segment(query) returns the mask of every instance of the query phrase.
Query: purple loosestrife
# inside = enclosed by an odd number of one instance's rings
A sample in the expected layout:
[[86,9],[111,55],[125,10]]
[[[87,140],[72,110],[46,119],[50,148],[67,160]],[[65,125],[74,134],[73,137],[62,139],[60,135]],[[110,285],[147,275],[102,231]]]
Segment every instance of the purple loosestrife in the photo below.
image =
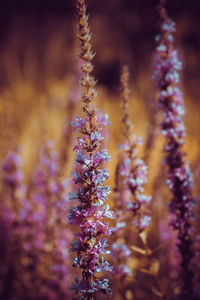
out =
[[118,242],[116,242],[112,244],[112,248],[111,253],[112,253],[112,257],[115,261],[115,265],[113,275],[121,281],[122,280],[126,277],[131,275],[132,273],[130,269],[127,265],[127,261],[131,256],[131,252],[129,248],[124,243]]
[[95,299],[96,292],[100,291],[107,294],[111,293],[107,279],[99,279],[95,274],[107,270],[112,270],[107,261],[104,261],[102,254],[109,254],[107,241],[105,237],[110,235],[109,225],[104,220],[104,218],[112,218],[112,212],[110,212],[107,204],[103,206],[104,202],[107,201],[110,192],[108,186],[104,186],[105,180],[109,177],[107,169],[101,169],[101,165],[111,159],[106,150],[100,148],[102,141],[104,138],[101,134],[102,127],[109,125],[108,116],[97,110],[93,105],[93,101],[96,96],[95,86],[96,82],[92,75],[93,66],[91,62],[94,56],[91,50],[91,46],[90,42],[91,36],[88,24],[88,17],[86,14],[86,6],[84,0],[77,0],[77,10],[79,21],[79,32],[78,36],[81,42],[81,52],[80,56],[83,61],[82,70],[84,74],[80,81],[80,83],[83,88],[82,97],[84,118],[76,117],[71,123],[74,128],[74,132],[77,130],[82,136],[78,138],[78,142],[74,149],[76,153],[76,171],[72,174],[75,184],[77,184],[78,190],[71,194],[71,199],[78,201],[78,206],[70,208],[70,212],[68,216],[70,224],[79,226],[80,231],[76,234],[77,240],[73,241],[71,251],[77,252],[77,256],[73,260],[73,266],[82,269],[82,279],[76,278],[75,283],[72,287],[75,291],[78,297],[73,299],[86,299],[90,300]]
[[69,285],[69,267],[67,263],[69,254],[65,251],[69,245],[69,241],[71,238],[71,233],[64,223],[67,205],[66,199],[66,195],[69,190],[68,180],[62,181],[59,176],[58,159],[57,153],[54,149],[54,144],[52,141],[48,141],[42,148],[40,155],[40,161],[34,175],[34,192],[32,195],[33,206],[32,219],[34,226],[34,243],[33,247],[39,258],[39,262],[37,267],[38,279],[38,285],[40,289],[40,294],[36,297],[39,299],[45,298],[54,300],[58,299],[68,299],[69,293],[67,288]]
[[[33,181],[34,189],[33,194],[32,192],[33,204],[35,206],[33,210],[33,218],[37,221],[41,221],[37,219],[37,213],[39,218],[40,216],[47,226],[51,224],[55,217],[55,209],[54,204],[55,204],[59,188],[56,177],[58,172],[58,157],[57,153],[54,149],[54,141],[47,141],[43,146],[40,152],[39,164],[38,164],[34,173]],[[43,224],[40,225],[43,226]]]
[[5,209],[4,213],[8,222],[15,223],[18,225],[23,222],[29,209],[29,205],[27,200],[25,196],[26,191],[26,187],[23,183],[23,173],[21,169],[23,164],[22,160],[20,156],[17,152],[9,151],[7,155],[3,162],[2,167],[2,193],[4,198],[1,202],[3,205],[3,210]]
[[[8,231],[7,233],[9,237],[10,245],[9,254],[10,252],[10,260],[7,264],[8,269],[9,284],[10,286],[5,289],[11,288],[11,292],[16,295],[21,299],[23,299],[23,295],[26,291],[25,282],[27,278],[28,270],[30,266],[29,261],[30,263],[29,256],[30,252],[27,251],[27,247],[30,247],[29,232],[29,226],[30,226],[28,217],[30,210],[30,204],[26,196],[26,187],[23,183],[23,174],[21,169],[22,165],[22,160],[20,156],[17,152],[11,151],[8,154],[3,162],[2,169],[2,179],[3,187],[2,185],[1,214],[1,220],[5,224]],[[12,274],[10,278],[9,274]]]
[[[120,151],[115,173],[115,186],[113,192],[113,199],[115,204],[114,207],[114,214],[116,222],[114,227],[112,228],[113,234],[113,241],[111,249],[111,256],[114,267],[113,270],[113,275],[118,279],[120,284],[117,287],[120,293],[124,293],[124,280],[127,276],[131,275],[131,271],[127,265],[128,260],[131,256],[131,252],[127,245],[125,245],[126,242],[124,238],[124,231],[126,227],[127,216],[126,211],[126,205],[130,198],[130,193],[124,187],[123,182],[123,178],[120,173],[122,165],[126,157],[125,151]],[[128,121],[126,129],[128,132],[128,137],[131,133],[131,125]],[[123,118],[124,120],[124,115]]]
[[124,126],[124,131],[125,143],[119,147],[126,153],[124,161],[121,166],[120,171],[121,175],[125,178],[124,182],[125,186],[125,189],[129,191],[132,196],[132,201],[127,203],[127,209],[132,212],[133,221],[132,222],[136,227],[140,233],[144,231],[149,225],[151,221],[151,217],[145,212],[146,206],[151,200],[151,196],[147,196],[143,194],[144,189],[143,185],[147,182],[147,167],[144,162],[144,161],[138,158],[135,152],[136,152],[137,146],[141,144],[141,139],[131,134],[131,130],[132,124],[129,119],[129,86],[128,88],[129,80],[129,70],[125,65],[122,70],[121,79],[122,91],[123,113],[123,117],[122,122]]
[[178,246],[182,259],[181,263],[182,269],[183,286],[181,299],[188,299],[192,294],[192,283],[193,273],[191,267],[191,260],[193,256],[192,243],[192,239],[193,229],[191,223],[193,217],[192,212],[194,200],[192,193],[192,180],[190,170],[188,163],[184,157],[182,147],[184,143],[185,133],[185,129],[183,119],[184,112],[185,112],[182,93],[179,88],[179,73],[182,68],[182,65],[178,58],[177,52],[174,48],[174,40],[172,35],[175,31],[175,24],[168,16],[164,5],[164,1],[161,1],[160,10],[160,16],[161,20],[160,33],[156,38],[157,45],[154,66],[154,79],[156,83],[156,87],[158,92],[159,105],[159,109],[163,111],[164,120],[161,124],[162,132],[166,139],[167,143],[164,149],[166,153],[166,163],[169,169],[168,174],[167,184],[173,196],[169,206],[170,213],[172,214],[171,224],[172,228],[178,232]]
[[126,205],[130,195],[127,191],[123,189],[123,184],[122,179],[120,175],[120,165],[124,158],[123,154],[119,157],[119,161],[116,167],[115,178],[115,187],[113,191],[113,199],[115,204],[114,207],[115,227],[112,228],[113,235],[113,240],[111,250],[111,256],[112,262],[114,266],[113,271],[114,278],[118,279],[120,284],[117,287],[120,293],[123,293],[124,287],[124,280],[126,277],[131,275],[131,271],[127,265],[128,260],[131,256],[131,252],[129,248],[125,244],[124,236],[123,236],[126,225],[126,215],[125,213],[126,209]]
[[[112,246],[112,258],[115,263],[114,271],[119,279],[121,287],[120,291],[122,295],[124,292],[124,280],[126,277],[131,275],[131,271],[128,266],[132,254],[130,249],[132,248],[130,234],[128,237],[125,231],[131,223],[136,227],[139,234],[143,233],[150,223],[151,219],[149,215],[146,214],[145,209],[145,204],[149,202],[151,198],[143,194],[143,186],[147,181],[146,175],[147,171],[147,167],[142,160],[138,159],[135,153],[137,146],[141,141],[133,134],[131,129],[133,126],[129,119],[129,71],[127,65],[122,68],[121,80],[122,90],[122,95],[123,115],[122,122],[124,131],[123,132],[125,140],[124,144],[119,146],[122,150],[120,159],[116,171],[115,185],[116,184],[114,197],[115,203],[115,214],[118,220],[116,226],[113,230],[115,234],[115,242]],[[143,254],[144,250],[142,250]]]
[[112,228],[114,242],[112,243],[111,252],[111,257],[113,265],[114,265],[113,270],[113,274],[120,282],[120,287],[119,291],[123,290],[123,284],[126,277],[131,275],[131,271],[127,264],[128,260],[131,256],[131,252],[129,248],[125,245],[125,241],[123,235],[124,231],[126,228],[126,207],[127,199],[129,199],[129,195],[126,191],[121,188],[121,183],[119,171],[120,163],[119,163],[116,170],[115,187],[113,192],[115,205],[114,208],[114,215],[116,222],[115,227]]

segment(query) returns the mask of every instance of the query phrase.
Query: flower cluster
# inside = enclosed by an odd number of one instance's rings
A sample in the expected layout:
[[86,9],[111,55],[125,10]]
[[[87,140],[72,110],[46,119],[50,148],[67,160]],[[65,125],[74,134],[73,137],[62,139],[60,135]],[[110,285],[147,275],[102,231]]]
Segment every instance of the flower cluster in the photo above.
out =
[[105,262],[101,254],[109,254],[107,241],[103,236],[108,236],[111,234],[108,223],[104,221],[104,218],[112,218],[112,212],[109,211],[108,205],[103,206],[110,192],[108,186],[104,186],[104,183],[109,176],[107,169],[101,169],[101,165],[111,159],[106,150],[100,148],[101,143],[104,138],[101,133],[103,127],[109,125],[108,116],[103,114],[102,111],[97,111],[92,103],[96,95],[95,86],[96,82],[90,73],[93,69],[91,61],[94,55],[91,51],[91,47],[90,42],[91,36],[87,21],[86,8],[84,0],[77,0],[77,9],[79,20],[79,38],[81,42],[81,52],[80,56],[84,62],[81,68],[84,74],[80,81],[81,85],[84,89],[82,94],[83,110],[86,118],[76,117],[71,123],[74,128],[74,132],[77,131],[83,135],[78,138],[78,142],[74,149],[76,153],[76,171],[72,174],[74,182],[77,186],[78,190],[70,194],[70,199],[78,201],[78,205],[70,208],[68,218],[71,225],[79,225],[80,231],[76,236],[79,238],[73,242],[71,251],[77,252],[77,256],[73,260],[73,266],[82,269],[82,279],[76,278],[75,283],[72,287],[78,296],[78,299],[94,299],[97,291],[105,293],[111,293],[107,279],[100,280],[94,275],[105,270],[110,272],[112,269],[106,260]]
[[151,196],[147,196],[143,194],[144,190],[144,186],[147,182],[147,167],[143,160],[139,159],[136,154],[137,145],[142,145],[142,140],[134,135],[131,134],[131,129],[132,125],[129,119],[129,103],[128,105],[129,97],[128,83],[129,77],[129,72],[127,67],[124,67],[122,71],[121,80],[122,87],[123,93],[122,91],[123,109],[124,113],[122,121],[124,126],[125,143],[119,147],[126,153],[123,161],[120,167],[120,173],[124,180],[125,189],[129,191],[132,196],[132,201],[127,203],[127,209],[132,212],[133,220],[132,222],[138,229],[141,232],[147,228],[151,222],[151,217],[144,212],[145,207],[151,200]]
[[124,243],[116,242],[112,244],[112,247],[111,254],[114,259],[117,263],[114,268],[113,271],[113,275],[117,277],[119,280],[123,279],[128,276],[131,276],[132,274],[131,270],[130,269],[127,265],[127,261],[131,256],[131,251]]
[[184,281],[183,294],[192,294],[192,281],[193,273],[191,269],[191,259],[193,255],[192,246],[192,231],[193,231],[191,223],[192,217],[192,211],[194,200],[192,193],[192,181],[189,166],[184,157],[182,146],[184,142],[185,133],[185,129],[183,120],[184,110],[183,96],[178,86],[179,80],[179,72],[182,67],[182,65],[178,58],[177,52],[174,48],[173,43],[173,32],[175,32],[175,24],[167,15],[165,7],[161,3],[160,10],[160,16],[161,20],[160,33],[156,38],[157,45],[154,66],[154,79],[156,83],[156,87],[158,92],[159,103],[159,107],[163,112],[164,119],[161,125],[163,135],[166,137],[167,143],[164,149],[166,153],[166,163],[169,168],[167,184],[172,193],[173,197],[169,205],[169,209],[172,214],[171,224],[174,229],[178,231],[178,240],[179,238],[178,248],[182,257],[181,265],[184,273]]
[[[53,150],[54,145],[53,141],[49,141],[45,143],[40,152],[40,159],[38,164],[36,167],[33,178],[33,191],[31,194],[34,205],[33,215],[32,216],[36,222],[43,220],[47,226],[49,221],[50,223],[55,216],[49,215],[52,211],[54,203],[56,205],[56,201],[57,195],[59,192],[59,183],[57,182],[58,166],[58,159],[57,154],[55,150]],[[42,226],[42,224],[39,225]]]
[[122,90],[123,115],[122,122],[124,130],[125,141],[123,145],[120,145],[120,160],[116,169],[114,196],[115,204],[115,215],[117,219],[116,225],[113,229],[115,242],[112,245],[112,258],[115,263],[114,271],[120,281],[121,285],[123,285],[123,280],[132,274],[131,270],[128,266],[131,255],[131,250],[130,239],[124,231],[131,224],[135,226],[140,234],[148,227],[151,222],[151,217],[144,211],[145,207],[150,201],[151,197],[143,194],[144,189],[143,186],[147,181],[147,167],[143,161],[136,156],[135,152],[138,144],[141,144],[141,139],[132,134],[131,131],[132,124],[129,119],[129,75],[128,67],[124,66],[122,70],[121,78]]
[[[7,256],[7,264],[4,271],[4,276],[8,276],[11,271],[13,275],[9,283],[17,297],[22,297],[24,291],[24,287],[27,278],[31,276],[29,271],[30,265],[30,237],[29,232],[30,224],[29,220],[30,206],[26,193],[26,187],[23,182],[22,161],[21,157],[18,152],[10,151],[7,155],[3,162],[2,167],[1,213],[0,217],[1,227],[3,223],[5,227],[6,240],[4,238],[4,247],[10,247]],[[1,298],[7,299],[9,292],[7,291],[8,287],[2,279],[1,284],[2,288],[0,294]],[[23,276],[23,281],[22,278],[21,273]],[[10,264],[9,266],[8,260]]]
[[[3,268],[0,278],[1,287],[0,294],[1,299],[11,299],[9,295],[9,289],[12,298],[14,294],[15,299],[50,299],[54,300],[59,299],[69,299],[69,278],[70,268],[68,264],[68,260],[69,254],[67,250],[71,237],[71,233],[66,225],[67,194],[69,191],[69,180],[61,181],[58,175],[58,163],[57,154],[53,148],[53,142],[49,141],[41,149],[39,162],[36,166],[33,179],[27,194],[26,187],[23,183],[22,160],[19,154],[15,152],[9,152],[3,162],[2,169],[2,177],[0,227],[5,232],[6,238],[3,237],[4,247],[9,249],[6,258],[6,264]],[[4,282],[6,278],[10,278],[8,283]],[[9,277],[11,272],[13,274],[11,278]]]
[[[7,212],[7,222],[10,217],[10,221],[19,224],[26,218],[29,209],[29,205],[26,198],[26,188],[23,182],[23,175],[22,168],[23,162],[20,156],[17,152],[9,151],[7,155],[3,162],[2,166],[3,176],[2,175],[3,187],[2,191],[5,197],[6,193],[8,197],[7,203],[6,201],[4,208]],[[4,215],[5,217],[5,210]]]
[[57,153],[54,149],[54,145],[53,141],[48,141],[42,148],[40,154],[40,160],[34,174],[33,183],[33,192],[31,193],[32,199],[31,198],[33,209],[31,213],[31,220],[34,225],[32,229],[34,236],[33,246],[38,256],[37,270],[38,276],[38,281],[43,292],[41,293],[40,297],[48,297],[51,299],[56,299],[59,297],[66,300],[69,296],[68,288],[69,284],[69,268],[67,261],[69,255],[66,250],[69,245],[69,241],[71,238],[71,234],[64,221],[65,219],[65,213],[67,206],[67,199],[66,195],[69,190],[69,182],[65,179],[63,182],[59,177],[59,172],[58,157]]

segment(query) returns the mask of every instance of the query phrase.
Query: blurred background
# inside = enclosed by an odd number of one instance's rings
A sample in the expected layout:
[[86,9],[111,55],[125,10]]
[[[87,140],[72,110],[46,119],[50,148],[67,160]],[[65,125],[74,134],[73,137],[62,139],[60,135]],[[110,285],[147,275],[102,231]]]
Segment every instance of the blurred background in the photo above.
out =
[[[46,77],[51,77],[59,79],[63,78],[69,70],[74,44],[75,18],[75,1],[71,0],[45,1],[34,0],[28,1],[1,1],[0,24],[1,58],[1,76],[0,81],[2,86],[8,85],[9,79],[8,70],[6,68],[6,56],[12,65],[14,58],[18,60],[19,75],[23,76],[28,80],[34,80],[36,84],[44,88]],[[96,62],[96,72],[101,84],[106,85],[107,87],[115,89],[118,82],[118,74],[121,63],[128,62],[133,69],[133,72],[137,74],[151,65],[151,56],[154,46],[154,36],[156,32],[158,23],[155,8],[158,2],[157,0],[132,0],[122,1],[124,0],[96,1],[88,0],[91,27],[93,32],[93,44],[94,48],[97,53]],[[188,1],[184,0],[168,0],[167,4],[169,15],[176,21],[178,30],[177,35],[177,43],[181,48],[183,52],[184,62],[186,73],[185,80],[190,79],[190,88],[198,79],[199,60],[197,58],[200,45],[198,30],[200,23],[199,17],[200,9],[199,1],[195,0]]]
[[[33,160],[37,147],[32,147],[32,142],[39,144],[42,128],[46,127],[48,137],[58,141],[62,130],[64,109],[68,100],[70,92],[78,82],[77,74],[80,64],[78,60],[79,44],[75,36],[76,30],[75,1],[70,0],[44,1],[35,0],[23,1],[1,1],[0,18],[0,95],[2,103],[6,103],[6,107],[1,106],[2,115],[6,114],[2,111],[7,110],[7,130],[2,133],[1,143],[5,144],[14,139],[16,144],[22,145],[22,154],[27,162]],[[131,76],[131,87],[133,102],[131,106],[132,119],[135,124],[136,133],[145,137],[148,131],[149,111],[149,104],[155,100],[154,85],[152,81],[152,63],[155,44],[154,37],[158,30],[159,21],[155,8],[159,1],[154,0],[103,0],[99,1],[87,0],[92,36],[93,49],[96,53],[94,73],[99,82],[99,96],[97,100],[101,98],[101,107],[108,112],[113,123],[112,134],[113,149],[114,153],[121,138],[119,134],[120,130],[119,79],[121,65],[125,63],[130,66]],[[196,0],[168,0],[167,7],[170,15],[177,24],[176,45],[184,65],[182,81],[187,111],[186,121],[188,134],[191,139],[188,148],[192,148],[192,160],[197,156],[198,148],[199,129],[200,67],[199,53],[200,49],[200,36],[199,32],[200,24],[200,3]],[[10,131],[9,127],[14,127]]]

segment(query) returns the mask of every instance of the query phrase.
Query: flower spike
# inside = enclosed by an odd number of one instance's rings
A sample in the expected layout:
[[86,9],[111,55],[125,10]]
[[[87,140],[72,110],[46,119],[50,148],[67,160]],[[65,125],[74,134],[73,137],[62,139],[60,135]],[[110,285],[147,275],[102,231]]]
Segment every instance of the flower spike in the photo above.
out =
[[164,119],[161,125],[163,135],[166,137],[166,145],[164,149],[166,153],[166,163],[169,169],[168,174],[167,184],[173,196],[172,200],[169,204],[169,209],[172,216],[171,221],[172,228],[178,232],[178,248],[182,258],[181,266],[183,273],[183,285],[181,299],[188,299],[187,297],[192,295],[192,283],[193,273],[191,263],[193,255],[192,243],[193,228],[191,223],[193,216],[192,210],[194,203],[194,199],[192,193],[192,179],[188,162],[186,161],[182,148],[186,134],[183,120],[183,116],[185,112],[183,98],[179,85],[179,73],[182,68],[182,64],[179,59],[177,52],[174,48],[174,42],[173,33],[176,31],[175,24],[168,16],[162,0],[159,9],[161,23],[160,28],[160,33],[156,38],[157,45],[154,66],[154,78],[158,94],[158,99],[159,107],[163,112]]
[[88,24],[88,17],[86,13],[86,6],[84,0],[77,0],[77,10],[79,22],[79,32],[78,37],[81,42],[81,52],[80,56],[83,61],[82,68],[83,76],[80,81],[83,90],[81,98],[83,103],[84,118],[76,117],[71,124],[74,128],[74,132],[79,132],[82,136],[78,138],[78,142],[74,149],[76,153],[76,172],[72,173],[74,183],[78,185],[78,190],[73,193],[71,197],[78,201],[78,205],[70,208],[68,218],[70,224],[79,226],[80,231],[76,235],[77,239],[72,244],[71,252],[72,251],[77,253],[73,260],[73,266],[82,270],[82,279],[76,278],[75,282],[72,287],[79,299],[83,299],[94,300],[97,292],[100,291],[106,294],[112,294],[108,282],[105,278],[101,280],[96,277],[96,273],[112,270],[107,261],[104,261],[102,255],[111,253],[104,248],[108,247],[105,236],[109,236],[111,232],[109,229],[108,223],[104,221],[104,218],[112,218],[112,212],[109,211],[108,205],[103,206],[104,202],[108,200],[109,188],[103,184],[109,176],[107,169],[102,169],[101,165],[109,160],[110,157],[105,149],[99,150],[104,138],[101,133],[103,127],[109,125],[108,116],[99,111],[93,106],[93,102],[96,96],[96,91],[95,89],[96,81],[91,74],[93,69],[92,60],[95,54],[92,52],[90,43],[91,37],[90,30]]

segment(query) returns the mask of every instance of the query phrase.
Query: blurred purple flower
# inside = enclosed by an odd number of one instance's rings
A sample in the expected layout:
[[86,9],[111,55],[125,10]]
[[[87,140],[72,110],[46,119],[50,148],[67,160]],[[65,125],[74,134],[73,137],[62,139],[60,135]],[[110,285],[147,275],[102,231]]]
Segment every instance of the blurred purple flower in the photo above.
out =
[[170,223],[173,228],[178,231],[178,246],[182,259],[181,263],[183,274],[183,286],[182,295],[192,295],[192,284],[193,272],[191,266],[191,260],[193,256],[192,242],[193,230],[191,223],[193,216],[192,210],[194,203],[194,199],[192,193],[192,179],[189,166],[184,156],[182,148],[185,136],[185,128],[183,120],[183,116],[185,111],[182,94],[178,86],[179,80],[179,72],[182,68],[182,64],[179,60],[177,52],[174,48],[172,32],[175,32],[175,24],[168,16],[165,8],[162,4],[160,7],[160,17],[161,19],[160,34],[156,39],[158,45],[156,49],[154,68],[154,75],[153,77],[155,81],[159,99],[159,109],[163,111],[164,120],[161,125],[163,135],[166,137],[167,143],[164,149],[166,153],[166,163],[169,168],[167,184],[172,193],[173,197],[169,205],[169,209],[172,214]]

